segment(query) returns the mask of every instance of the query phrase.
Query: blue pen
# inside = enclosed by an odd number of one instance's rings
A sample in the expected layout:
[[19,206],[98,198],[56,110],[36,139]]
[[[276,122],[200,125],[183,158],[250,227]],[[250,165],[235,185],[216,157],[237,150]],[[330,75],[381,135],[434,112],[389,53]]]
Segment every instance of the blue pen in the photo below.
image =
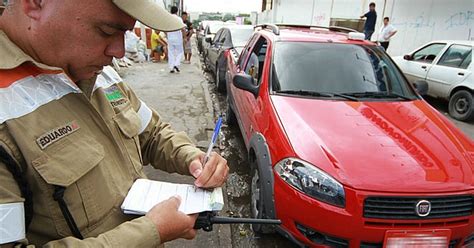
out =
[[222,117],[219,117],[214,130],[213,133],[208,149],[205,156],[203,166],[206,164],[210,156],[215,143],[216,143],[216,141],[220,131],[222,123]]

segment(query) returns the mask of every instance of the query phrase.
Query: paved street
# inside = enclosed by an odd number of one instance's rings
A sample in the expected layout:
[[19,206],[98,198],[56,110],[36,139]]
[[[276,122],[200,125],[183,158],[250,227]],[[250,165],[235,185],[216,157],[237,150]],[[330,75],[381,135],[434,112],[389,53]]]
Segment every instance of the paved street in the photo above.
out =
[[[152,63],[136,64],[129,68],[123,68],[120,73],[142,100],[159,112],[163,119],[171,123],[176,131],[185,131],[203,150],[207,146],[214,124],[217,115],[225,112],[226,104],[224,97],[216,93],[210,74],[202,72],[202,66],[198,56],[194,55],[192,64],[182,65],[181,74],[170,74],[165,63]],[[231,171],[225,191],[226,208],[219,214],[227,216],[233,216],[250,217],[250,174],[245,148],[239,130],[224,126],[219,144],[216,148],[228,159]],[[181,240],[168,243],[166,247],[283,247],[293,247],[294,245],[278,234],[271,235],[255,236],[249,225],[216,225],[213,232],[208,233],[201,231],[196,239],[191,241]],[[155,170],[151,168],[146,168],[147,174],[153,179],[184,183],[192,183],[192,178],[177,175]],[[472,138],[474,138],[474,123],[464,123],[455,121],[453,122]],[[426,99],[444,114],[447,110],[445,102],[434,99]]]
[[443,100],[433,98],[429,97],[425,97],[426,102],[427,101],[434,107],[443,114],[449,119],[459,128],[472,139],[474,139],[474,123],[473,121],[469,122],[464,122],[458,121],[450,117],[448,113],[448,102]]
[[[124,69],[120,72],[126,82],[128,82],[142,100],[146,102],[149,106],[157,110],[163,119],[171,124],[176,131],[183,131],[187,133],[189,137],[201,147],[207,146],[213,126],[213,118],[214,114],[209,94],[207,90],[207,83],[203,77],[201,72],[197,64],[183,66],[180,74],[170,74],[166,64],[164,63],[145,63],[143,64],[136,64],[132,67]],[[167,247],[231,247],[230,232],[229,226],[225,225],[214,226],[214,231],[208,233],[201,231],[198,237],[193,241],[180,240],[167,244]],[[193,178],[174,174],[169,174],[165,172],[156,170],[150,166],[145,169],[149,178],[157,180],[164,180],[179,183],[193,183]]]

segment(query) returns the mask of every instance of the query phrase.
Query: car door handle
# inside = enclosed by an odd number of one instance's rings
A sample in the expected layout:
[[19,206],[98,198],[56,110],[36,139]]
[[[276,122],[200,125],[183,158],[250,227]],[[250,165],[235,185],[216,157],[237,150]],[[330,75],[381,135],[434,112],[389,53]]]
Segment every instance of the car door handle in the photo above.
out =
[[459,76],[463,76],[466,75],[462,72],[459,72],[458,74]]
[[421,66],[422,69],[426,69],[428,67],[426,66]]

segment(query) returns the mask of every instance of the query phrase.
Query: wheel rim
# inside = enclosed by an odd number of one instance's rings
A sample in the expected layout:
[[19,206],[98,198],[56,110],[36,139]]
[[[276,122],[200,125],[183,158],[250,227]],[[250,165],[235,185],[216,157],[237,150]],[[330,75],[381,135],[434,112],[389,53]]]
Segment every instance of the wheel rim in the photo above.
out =
[[261,217],[260,214],[259,206],[260,202],[260,188],[258,171],[255,169],[254,175],[253,175],[251,184],[252,194],[252,209],[251,209],[253,216],[258,218]]
[[468,99],[464,97],[460,97],[462,98],[457,99],[454,105],[455,109],[455,111],[459,113],[460,114],[464,114],[468,112],[469,108],[470,108]]

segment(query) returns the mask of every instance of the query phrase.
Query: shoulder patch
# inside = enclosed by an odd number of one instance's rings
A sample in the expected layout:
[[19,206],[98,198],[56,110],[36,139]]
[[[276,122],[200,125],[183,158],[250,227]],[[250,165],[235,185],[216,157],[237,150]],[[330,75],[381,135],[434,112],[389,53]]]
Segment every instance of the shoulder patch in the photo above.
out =
[[119,106],[128,102],[128,100],[123,94],[119,87],[117,85],[113,85],[103,90],[107,99],[113,107],[115,107]]

